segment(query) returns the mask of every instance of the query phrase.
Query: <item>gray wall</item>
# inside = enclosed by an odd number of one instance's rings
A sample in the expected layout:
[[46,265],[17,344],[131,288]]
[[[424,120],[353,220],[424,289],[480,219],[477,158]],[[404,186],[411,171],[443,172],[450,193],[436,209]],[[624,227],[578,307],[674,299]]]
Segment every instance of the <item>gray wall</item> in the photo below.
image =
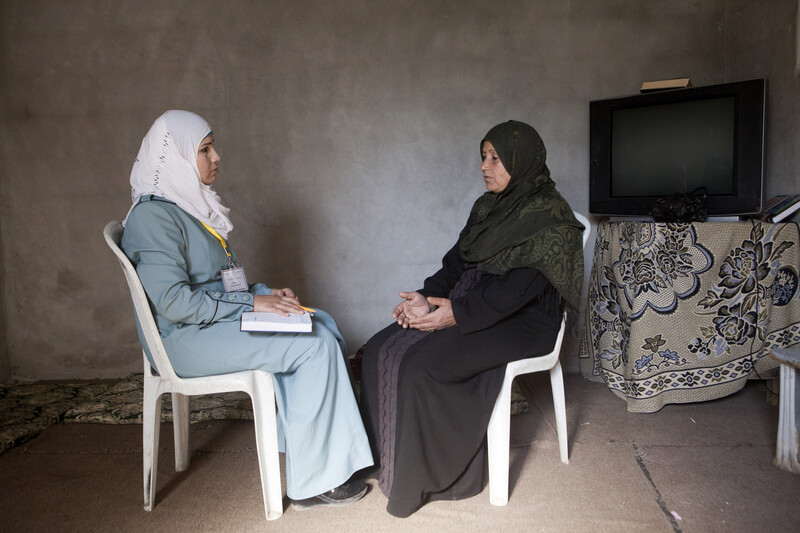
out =
[[[10,360],[8,354],[6,333],[5,307],[0,300],[0,382],[9,379],[11,374]],[[4,271],[4,248],[2,244],[2,217],[0,217],[0,295],[4,300],[6,293],[4,290],[4,276],[2,275]],[[0,205],[2,205],[2,187],[0,187]]]
[[[119,377],[142,367],[130,303],[122,277],[100,234],[107,220],[123,218],[129,206],[129,171],[140,142],[153,120],[168,108],[185,108],[202,114],[213,126],[223,163],[216,188],[233,213],[232,243],[246,265],[250,280],[295,288],[305,303],[332,311],[353,350],[389,321],[397,290],[417,289],[455,239],[482,187],[477,143],[493,124],[512,118],[530,122],[541,132],[549,151],[548,164],[560,189],[577,211],[588,212],[588,101],[637,91],[642,81],[688,75],[696,86],[766,76],[771,82],[768,193],[798,192],[798,80],[793,76],[796,0],[757,2],[730,0],[653,2],[624,0],[452,1],[319,0],[214,2],[6,0],[0,4],[0,208],[0,287],[2,291],[0,379]],[[577,355],[566,358],[567,369],[577,369]]]

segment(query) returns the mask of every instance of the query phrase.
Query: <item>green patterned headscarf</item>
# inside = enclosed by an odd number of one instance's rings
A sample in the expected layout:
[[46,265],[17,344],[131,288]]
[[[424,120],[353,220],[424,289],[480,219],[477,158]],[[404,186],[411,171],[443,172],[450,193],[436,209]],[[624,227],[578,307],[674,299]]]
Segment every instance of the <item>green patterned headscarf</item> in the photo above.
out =
[[583,277],[583,263],[582,224],[577,221],[569,205],[556,189],[545,163],[546,150],[542,139],[533,127],[519,121],[508,121],[492,128],[481,142],[490,141],[511,178],[505,190],[498,193],[488,192],[478,198],[471,211],[467,231],[461,242],[461,252],[465,261],[478,264],[479,268],[491,274],[502,275],[516,268],[528,267],[540,270],[554,286],[562,298],[573,311],[579,309]]

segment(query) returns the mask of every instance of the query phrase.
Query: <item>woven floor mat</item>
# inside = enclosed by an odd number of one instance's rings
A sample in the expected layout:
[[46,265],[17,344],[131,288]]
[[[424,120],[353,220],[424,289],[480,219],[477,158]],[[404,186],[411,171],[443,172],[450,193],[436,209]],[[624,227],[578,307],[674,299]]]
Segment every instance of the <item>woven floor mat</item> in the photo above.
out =
[[[69,383],[37,382],[32,383],[0,385],[0,454],[38,435],[51,425],[62,423],[142,424],[142,406],[143,374],[137,373],[117,382]],[[253,419],[251,400],[245,392],[192,396],[190,403],[191,418],[192,422],[219,419]],[[527,402],[515,383],[512,389],[512,415],[528,412]],[[161,419],[166,422],[172,422],[171,395],[163,396]],[[361,388],[357,382],[356,393]]]

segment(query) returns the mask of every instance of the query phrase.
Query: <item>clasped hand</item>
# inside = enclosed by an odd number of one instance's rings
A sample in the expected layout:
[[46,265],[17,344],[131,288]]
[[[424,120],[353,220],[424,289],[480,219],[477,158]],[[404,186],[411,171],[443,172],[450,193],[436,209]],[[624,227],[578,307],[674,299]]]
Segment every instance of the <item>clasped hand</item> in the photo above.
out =
[[282,289],[272,289],[270,295],[254,295],[254,311],[259,312],[269,312],[278,314],[282,316],[289,316],[289,314],[303,314],[307,311],[300,307],[300,302],[292,289],[288,288]]
[[456,325],[450,300],[445,298],[430,297],[426,298],[421,293],[416,292],[401,292],[397,294],[404,300],[395,307],[392,315],[403,328],[409,328],[427,331],[432,331],[442,329]]

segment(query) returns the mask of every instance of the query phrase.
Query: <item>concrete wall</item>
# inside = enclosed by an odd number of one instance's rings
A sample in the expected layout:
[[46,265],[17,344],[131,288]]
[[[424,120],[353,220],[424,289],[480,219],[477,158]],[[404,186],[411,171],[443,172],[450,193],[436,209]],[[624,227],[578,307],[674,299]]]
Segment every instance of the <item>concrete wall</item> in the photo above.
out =
[[[5,306],[0,303],[0,382],[9,380],[11,376],[11,369],[7,346],[7,331],[5,315]],[[4,290],[4,276],[2,275],[4,271],[4,248],[2,244],[2,218],[0,215],[0,295],[4,300],[6,293]],[[0,187],[0,205],[2,205],[2,187]]]
[[[2,326],[7,352],[0,345],[0,371],[17,379],[114,377],[142,367],[127,291],[120,272],[100,235],[106,221],[124,217],[129,205],[129,171],[140,142],[153,120],[168,108],[186,108],[202,114],[213,126],[223,163],[216,188],[231,211],[235,228],[230,240],[246,266],[250,280],[294,288],[307,304],[328,309],[337,319],[353,351],[389,321],[397,290],[417,289],[455,239],[482,187],[477,143],[493,124],[512,118],[530,122],[541,132],[549,151],[548,164],[560,189],[576,210],[588,212],[588,101],[637,92],[642,81],[688,75],[696,86],[768,75],[772,84],[769,191],[797,192],[797,81],[793,75],[795,0],[752,3],[744,0],[649,2],[619,0],[455,1],[319,0],[218,2],[5,0],[0,6],[0,208]],[[567,369],[577,369],[577,355],[565,358]]]
[[754,2],[750,0],[732,0],[727,5],[728,27],[725,50],[726,77],[732,80],[759,77],[766,77],[769,81],[769,100],[767,114],[768,125],[767,140],[767,177],[765,183],[767,197],[782,194],[800,194],[800,79],[795,72],[795,66],[800,50],[796,25],[800,0]]

